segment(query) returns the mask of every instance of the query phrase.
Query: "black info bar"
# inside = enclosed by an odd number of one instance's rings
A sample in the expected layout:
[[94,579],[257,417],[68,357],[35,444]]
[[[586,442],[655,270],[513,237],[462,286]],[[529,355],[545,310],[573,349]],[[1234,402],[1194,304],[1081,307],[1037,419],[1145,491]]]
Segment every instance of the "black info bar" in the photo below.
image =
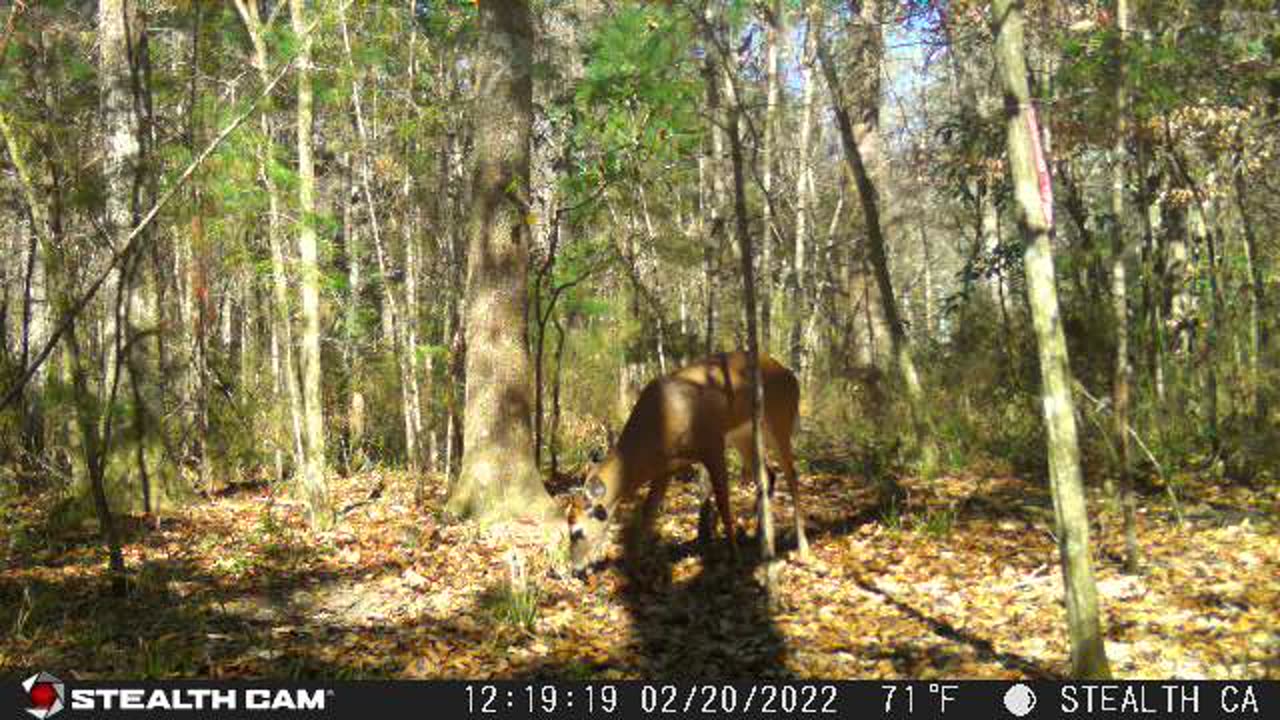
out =
[[82,682],[44,671],[9,683],[15,715],[42,718],[152,718],[182,716],[205,718],[358,718],[362,720],[443,718],[502,720],[520,718],[574,719],[691,718],[921,718],[992,719],[1105,718],[1280,718],[1280,681],[1136,681],[1132,682],[998,681],[762,681],[710,682],[402,681],[280,682],[262,681]]

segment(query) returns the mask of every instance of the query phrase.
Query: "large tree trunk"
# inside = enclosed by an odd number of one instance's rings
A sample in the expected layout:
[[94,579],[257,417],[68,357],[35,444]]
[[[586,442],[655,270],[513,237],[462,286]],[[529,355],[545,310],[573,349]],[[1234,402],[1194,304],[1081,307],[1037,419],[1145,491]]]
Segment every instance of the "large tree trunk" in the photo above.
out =
[[[137,40],[137,11],[131,0],[103,0],[99,4],[99,100],[103,133],[104,219],[113,247],[121,247],[121,241],[132,229],[135,212],[134,183],[139,164],[141,149],[137,116],[134,111],[131,50]],[[116,364],[126,340],[118,312],[109,310],[104,337],[112,345],[104,354],[104,381],[110,383],[118,371]],[[120,294],[126,297],[130,294],[128,279],[129,262],[122,262],[103,296],[109,307]]]
[[888,266],[887,235],[891,229],[896,233],[896,216],[890,210],[899,199],[889,184],[890,177],[884,166],[883,145],[879,130],[880,69],[883,58],[883,45],[879,22],[879,1],[873,0],[863,3],[850,34],[859,60],[859,81],[855,94],[860,103],[856,121],[851,117],[842,86],[829,52],[819,34],[818,54],[831,95],[846,161],[857,185],[867,226],[868,253],[888,331],[894,366],[900,376],[910,408],[916,439],[921,455],[921,465],[926,474],[934,470],[937,452],[927,417],[923,390],[915,365],[911,347],[898,308]]
[[529,142],[532,120],[531,54],[532,26],[528,2],[480,3],[480,32],[476,56],[476,161],[470,217],[465,317],[466,349],[466,401],[462,471],[451,491],[447,509],[458,516],[497,519],[524,516],[554,517],[559,514],[541,482],[533,457],[531,366],[526,339],[527,274],[529,261],[529,230],[527,226],[529,169]]
[[322,530],[331,527],[335,519],[325,472],[325,441],[321,386],[320,319],[320,273],[316,224],[316,180],[313,153],[313,94],[311,61],[313,30],[308,25],[304,0],[289,0],[293,31],[299,36],[298,77],[296,123],[300,222],[298,240],[301,307],[303,326],[300,349],[303,414],[304,457],[302,484],[308,507],[308,520],[313,529]]
[[1047,160],[1040,145],[1035,114],[1027,84],[1021,0],[994,0],[992,7],[998,69],[1004,93],[1007,128],[1007,152],[1015,185],[1019,221],[1027,244],[1024,259],[1029,298],[1039,352],[1044,412],[1048,440],[1052,495],[1064,581],[1072,660],[1072,675],[1081,678],[1110,678],[1100,626],[1098,601],[1089,548],[1088,519],[1081,473],[1067,349],[1059,310],[1050,241],[1052,202]]
[[[99,47],[100,53],[99,98],[104,134],[104,221],[113,249],[122,250],[139,216],[138,204],[142,188],[142,128],[138,111],[144,106],[138,91],[145,79],[134,60],[145,47],[144,25],[135,3],[128,0],[108,0],[99,4]],[[122,259],[103,298],[109,308],[106,317],[103,387],[104,395],[122,386],[132,391],[129,434],[135,445],[136,473],[141,484],[143,510],[151,510],[146,451],[147,402],[141,390],[141,376],[152,364],[145,349],[149,344],[135,341],[134,322],[138,322],[153,331],[151,311],[155,303],[148,297],[149,283],[138,284],[143,256],[137,253]],[[111,418],[103,416],[102,452],[109,455]]]
[[[113,250],[125,247],[135,215],[135,183],[140,155],[139,127],[133,105],[131,47],[136,40],[136,13],[127,0],[105,0],[99,3],[98,34],[100,55],[99,72],[99,100],[103,128],[105,219]],[[102,393],[106,400],[97,411],[90,394],[89,364],[73,325],[68,336],[68,347],[73,356],[74,370],[73,374],[81,436],[93,503],[109,549],[114,591],[121,596],[124,591],[124,566],[105,487],[107,459],[110,449],[110,416],[125,346],[126,323],[121,321],[121,313],[131,298],[129,275],[130,262],[127,257],[120,265],[104,299],[108,306],[105,357]],[[68,277],[68,299],[74,296]],[[61,270],[71,272],[65,262]]]

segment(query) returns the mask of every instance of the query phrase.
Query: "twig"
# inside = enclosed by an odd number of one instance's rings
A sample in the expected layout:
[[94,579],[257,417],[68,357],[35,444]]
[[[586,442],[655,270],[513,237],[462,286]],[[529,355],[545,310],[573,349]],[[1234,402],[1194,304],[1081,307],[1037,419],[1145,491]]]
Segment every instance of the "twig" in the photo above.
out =
[[[1179,526],[1184,522],[1184,516],[1179,502],[1165,472],[1163,467],[1133,427],[1128,422],[1123,425],[1127,433],[1133,438],[1156,469],[1157,474],[1166,491]],[[1093,403],[1095,407],[1095,412],[1101,414],[1110,412],[1105,402],[1091,395],[1078,380],[1072,382],[1075,390]],[[1107,438],[1108,447],[1115,451]],[[1106,438],[1108,434],[1103,430],[1103,434]]]

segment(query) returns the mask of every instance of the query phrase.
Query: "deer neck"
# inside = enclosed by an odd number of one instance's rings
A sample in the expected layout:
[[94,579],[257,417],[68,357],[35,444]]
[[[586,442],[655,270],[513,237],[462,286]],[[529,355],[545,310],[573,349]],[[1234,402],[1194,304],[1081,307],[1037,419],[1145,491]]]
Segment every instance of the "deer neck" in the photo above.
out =
[[640,449],[631,447],[631,443],[619,442],[604,461],[598,474],[605,486],[606,492],[602,502],[611,514],[619,503],[631,496],[651,479],[645,467],[644,454]]

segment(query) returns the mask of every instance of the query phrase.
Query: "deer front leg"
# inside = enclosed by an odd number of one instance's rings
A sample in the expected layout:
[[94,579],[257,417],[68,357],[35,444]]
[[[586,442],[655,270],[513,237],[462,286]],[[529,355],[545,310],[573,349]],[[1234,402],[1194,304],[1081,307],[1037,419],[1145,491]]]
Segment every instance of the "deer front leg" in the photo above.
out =
[[710,475],[717,508],[728,540],[732,557],[736,561],[738,557],[735,526],[731,512],[727,471],[725,464],[723,446],[716,452],[711,453],[702,461]]
[[667,566],[664,550],[660,545],[655,528],[657,514],[661,507],[669,481],[669,476],[663,476],[652,481],[644,503],[625,529],[624,556],[629,577],[645,586],[663,586],[669,581],[669,573],[663,569]]
[[641,515],[641,528],[647,537],[653,538],[656,534],[655,527],[657,513],[661,508],[671,476],[667,475],[654,480],[651,484]]

